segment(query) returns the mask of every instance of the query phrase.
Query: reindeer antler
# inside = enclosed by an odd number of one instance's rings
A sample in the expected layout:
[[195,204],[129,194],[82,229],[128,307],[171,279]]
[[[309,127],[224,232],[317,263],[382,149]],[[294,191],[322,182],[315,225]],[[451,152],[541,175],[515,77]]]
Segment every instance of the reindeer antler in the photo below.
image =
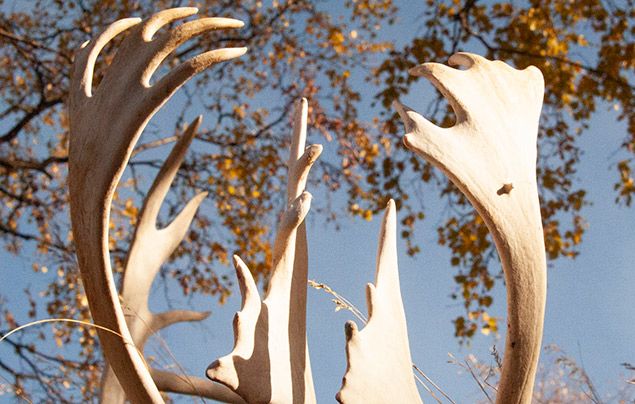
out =
[[248,402],[303,403],[315,403],[315,396],[306,341],[306,306],[308,259],[304,219],[309,210],[311,198],[310,194],[304,190],[309,169],[321,153],[322,145],[313,145],[304,149],[306,135],[307,101],[302,99],[295,112],[287,188],[288,206],[279,223],[273,253],[273,273],[266,297],[262,302],[250,271],[238,256],[233,256],[243,301],[241,309],[234,318],[235,349],[229,354],[215,361],[207,368],[207,377],[229,387]]
[[[206,52],[184,62],[151,86],[150,79],[161,62],[177,47],[188,39],[210,30],[241,27],[243,23],[237,20],[222,18],[204,18],[188,22],[155,37],[156,32],[166,24],[197,13],[197,8],[176,8],[157,13],[144,23],[138,18],[123,19],[112,24],[94,40],[86,44],[76,55],[71,78],[70,101],[70,117],[69,184],[72,225],[82,279],[94,322],[119,334],[123,338],[98,330],[104,354],[129,399],[137,403],[163,402],[139,351],[129,343],[131,337],[119,301],[113,278],[108,247],[108,230],[111,202],[113,194],[134,147],[147,122],[178,88],[194,75],[215,63],[235,58],[245,53],[246,48],[227,48]],[[126,30],[131,30],[105,74],[99,87],[93,94],[92,79],[95,62],[100,51],[115,36]]]
[[[200,321],[208,317],[210,313],[187,310],[175,310],[156,314],[151,312],[148,304],[152,284],[161,266],[170,256],[184,237],[197,210],[207,193],[203,191],[191,199],[173,221],[164,228],[157,229],[157,220],[160,208],[202,120],[200,116],[188,126],[175,145],[157,175],[144,202],[130,247],[123,275],[123,283],[121,291],[122,306],[132,338],[141,354],[149,337],[161,329],[177,322]],[[199,396],[223,401],[240,402],[241,398],[224,386],[203,379],[188,375],[183,375],[151,369],[153,379],[159,390]],[[101,402],[113,403],[125,403],[125,395],[109,366],[102,382]]]
[[367,304],[369,315],[368,324],[359,332],[353,320],[346,323],[346,340],[347,368],[340,391],[335,396],[340,403],[391,403],[398,397],[400,403],[421,403],[415,383],[408,339],[406,320],[400,290],[397,259],[396,216],[394,200],[390,200],[386,209],[379,236],[375,285],[367,284]]
[[536,179],[537,133],[544,88],[543,78],[539,70],[532,66],[524,70],[517,70],[500,61],[490,61],[474,54],[458,53],[449,58],[449,64],[466,68],[461,70],[435,63],[426,63],[411,70],[411,74],[425,76],[448,99],[458,119],[453,127],[445,129],[434,125],[417,113],[395,101],[395,105],[406,127],[404,142],[406,146],[442,170],[470,201],[484,220],[492,235],[502,262],[507,287],[508,321],[505,354],[497,398],[498,403],[530,403],[541,344],[546,296],[546,261]]

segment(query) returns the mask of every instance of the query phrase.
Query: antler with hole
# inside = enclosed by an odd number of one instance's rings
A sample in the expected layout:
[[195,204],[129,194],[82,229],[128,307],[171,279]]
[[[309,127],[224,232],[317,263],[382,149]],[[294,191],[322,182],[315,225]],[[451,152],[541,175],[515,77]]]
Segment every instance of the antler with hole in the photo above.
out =
[[309,169],[321,153],[322,145],[313,145],[305,148],[307,112],[307,101],[302,99],[295,112],[288,176],[287,193],[288,206],[279,223],[273,251],[273,272],[265,299],[261,301],[257,287],[249,270],[238,256],[233,256],[242,297],[242,307],[234,319],[234,349],[230,354],[215,361],[207,369],[207,377],[227,386],[248,402],[303,403],[315,403],[315,397],[306,340],[306,306],[308,258],[304,219],[310,208],[311,195],[304,191]]
[[[123,276],[121,295],[122,306],[127,324],[137,349],[142,353],[149,337],[164,328],[177,322],[200,321],[208,317],[210,313],[187,310],[176,310],[155,314],[149,310],[149,299],[152,284],[162,265],[170,256],[184,237],[197,210],[207,193],[203,191],[191,199],[173,221],[166,227],[157,229],[157,220],[160,208],[200,124],[202,119],[198,117],[184,132],[178,140],[156,177],[144,202],[127,258]],[[151,369],[151,375],[159,390],[192,395],[218,400],[236,402],[243,400],[224,386],[196,377]],[[125,396],[111,367],[107,368],[102,385],[101,402],[113,403],[125,403]]]
[[[203,18],[185,23],[167,32],[154,36],[162,26],[197,13],[197,8],[177,8],[159,12],[143,23],[137,18],[123,19],[112,24],[94,40],[89,42],[76,54],[72,72],[70,94],[70,113],[69,187],[72,225],[82,279],[93,318],[96,323],[121,335],[98,331],[104,354],[130,401],[137,403],[163,402],[140,353],[134,345],[130,344],[131,338],[119,300],[113,278],[108,247],[108,230],[112,197],[133,149],[146,124],[158,109],[191,77],[215,63],[232,59],[245,53],[246,48],[228,48],[209,51],[185,61],[151,86],[150,79],[160,64],[176,47],[195,36],[214,29],[239,28],[244,24],[238,20],[223,18]],[[101,49],[116,36],[126,30],[130,31],[94,93],[92,85],[95,62]]]
[[461,70],[435,63],[426,63],[411,70],[411,74],[423,76],[430,80],[449,102],[456,116],[456,124],[450,128],[439,128],[414,111],[395,101],[395,105],[406,127],[404,142],[406,146],[442,170],[470,201],[487,225],[492,235],[502,262],[507,288],[508,321],[504,360],[497,398],[498,403],[530,403],[541,344],[546,296],[546,260],[536,179],[537,133],[544,88],[543,78],[539,70],[532,66],[522,70],[517,70],[500,61],[490,61],[474,54],[458,53],[449,58],[449,64],[466,68]]
[[396,231],[396,216],[394,200],[390,200],[386,209],[379,237],[375,285],[367,284],[367,304],[369,315],[368,323],[360,332],[353,321],[346,322],[346,336],[347,342],[346,351],[348,364],[341,388],[336,397],[340,403],[393,403],[398,396],[401,403],[421,403],[415,383],[408,339],[406,320],[401,296],[398,271]]

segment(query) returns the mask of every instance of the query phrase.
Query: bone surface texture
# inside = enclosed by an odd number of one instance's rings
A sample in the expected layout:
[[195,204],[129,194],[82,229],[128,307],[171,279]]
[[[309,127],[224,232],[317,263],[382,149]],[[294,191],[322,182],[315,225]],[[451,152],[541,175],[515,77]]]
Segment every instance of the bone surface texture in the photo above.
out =
[[[128,399],[134,403],[159,403],[163,400],[140,353],[134,344],[122,310],[113,277],[108,246],[108,231],[111,201],[118,182],[140,135],[153,114],[191,77],[213,64],[234,58],[245,53],[246,48],[231,48],[208,51],[182,63],[152,85],[150,79],[159,65],[176,47],[195,36],[210,30],[242,27],[242,21],[224,18],[203,18],[184,23],[171,30],[156,34],[162,26],[197,13],[196,8],[177,8],[159,12],[144,22],[137,18],[124,19],[114,23],[76,53],[72,71],[69,109],[70,123],[69,182],[72,227],[82,279],[94,322],[113,331],[121,336],[98,330],[104,356],[112,368]],[[100,51],[115,37],[127,30],[128,32],[111,64],[107,69],[98,88],[93,88],[93,70]]]
[[537,134],[544,89],[543,76],[533,65],[523,70],[515,69],[500,61],[491,61],[477,55],[458,52],[449,59],[449,64],[457,68],[435,63],[426,63],[411,70],[411,74],[424,76],[440,91],[450,104],[456,116],[455,126],[442,129],[415,112],[395,101],[395,105],[406,127],[405,143],[407,147],[443,171],[470,201],[487,225],[494,239],[504,270],[507,292],[507,331],[502,373],[497,396],[497,403],[530,403],[541,345],[546,295],[546,261],[536,178]]

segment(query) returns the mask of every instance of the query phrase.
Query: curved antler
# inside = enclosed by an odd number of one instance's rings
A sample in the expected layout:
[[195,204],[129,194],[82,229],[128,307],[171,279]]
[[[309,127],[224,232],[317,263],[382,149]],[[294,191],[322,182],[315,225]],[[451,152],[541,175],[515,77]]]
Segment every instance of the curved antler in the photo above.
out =
[[507,287],[508,322],[505,353],[497,399],[498,403],[530,403],[541,344],[546,296],[546,261],[536,178],[536,140],[544,88],[542,74],[533,65],[523,70],[517,70],[500,61],[490,61],[474,54],[458,53],[449,58],[449,64],[466,68],[461,70],[435,63],[426,63],[411,70],[411,74],[425,76],[448,99],[458,119],[453,127],[445,129],[434,125],[414,111],[395,101],[395,105],[406,127],[404,142],[406,146],[442,170],[469,200],[483,219],[491,232],[501,259]]
[[[246,48],[231,48],[208,51],[182,63],[154,84],[150,85],[152,75],[165,57],[186,40],[209,30],[240,27],[244,24],[237,20],[222,18],[204,18],[185,23],[174,29],[156,36],[156,32],[166,24],[197,13],[197,8],[176,8],[157,13],[143,24],[138,17],[116,21],[95,39],[89,42],[76,54],[72,72],[70,94],[70,113],[69,187],[72,225],[82,279],[94,322],[119,334],[122,338],[109,333],[98,331],[105,357],[113,369],[127,396],[133,403],[163,402],[139,351],[130,343],[131,337],[122,312],[113,278],[108,247],[108,230],[111,202],[113,194],[134,147],[147,122],[178,88],[194,75],[215,63],[235,58],[245,53]],[[116,36],[126,30],[130,33],[122,44],[96,92],[92,87],[94,65],[101,49]]]
[[403,306],[400,289],[397,258],[396,219],[395,203],[391,198],[386,209],[379,236],[375,285],[367,284],[367,304],[369,315],[368,324],[359,332],[353,320],[346,323],[346,340],[347,369],[340,389],[335,398],[342,403],[385,403],[394,402],[397,396],[400,403],[422,403],[415,383],[408,339],[406,319]]
[[[170,256],[182,240],[186,233],[197,210],[207,193],[203,191],[191,199],[173,221],[164,228],[157,228],[157,218],[162,204],[202,120],[200,116],[185,129],[173,148],[156,177],[144,202],[126,261],[121,292],[122,306],[127,324],[137,349],[142,353],[149,337],[161,329],[178,322],[200,321],[206,319],[210,313],[187,310],[174,310],[156,314],[151,312],[148,305],[152,284],[162,265]],[[197,377],[150,369],[153,379],[159,390],[194,395],[218,400],[236,402],[243,400],[224,386]],[[103,380],[100,401],[112,404],[125,402],[125,395],[109,365]]]
[[265,299],[261,301],[256,285],[248,268],[237,255],[233,257],[243,301],[241,309],[234,318],[234,349],[230,354],[215,361],[209,366],[206,373],[208,377],[229,387],[248,402],[303,403],[314,403],[315,399],[306,339],[306,306],[308,258],[304,219],[309,210],[311,198],[309,193],[304,191],[309,170],[322,151],[321,145],[313,145],[305,148],[307,112],[308,108],[306,99],[302,99],[296,108],[289,165],[287,190],[288,206],[279,223],[273,253],[273,273]]

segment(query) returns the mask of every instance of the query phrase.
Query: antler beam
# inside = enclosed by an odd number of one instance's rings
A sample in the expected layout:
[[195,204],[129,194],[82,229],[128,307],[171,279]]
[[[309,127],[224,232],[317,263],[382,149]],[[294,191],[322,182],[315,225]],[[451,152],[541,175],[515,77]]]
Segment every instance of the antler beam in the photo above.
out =
[[411,70],[411,74],[424,76],[447,98],[456,116],[456,124],[450,128],[441,128],[433,124],[416,112],[395,101],[395,106],[407,128],[404,142],[407,147],[442,170],[470,201],[489,228],[502,262],[507,288],[508,322],[504,360],[497,398],[497,403],[530,403],[541,344],[546,296],[546,260],[536,179],[537,133],[544,88],[542,74],[533,65],[523,70],[517,70],[500,61],[490,61],[477,55],[458,52],[449,59],[449,65],[465,68],[461,70],[435,63],[426,63]]
[[[214,29],[239,28],[244,24],[237,20],[222,18],[204,18],[185,23],[176,28],[156,36],[157,31],[166,24],[197,13],[197,8],[177,8],[159,12],[143,23],[136,17],[115,22],[93,40],[84,45],[76,54],[71,78],[70,109],[69,187],[72,225],[82,279],[94,322],[120,335],[98,331],[104,354],[116,375],[129,400],[135,403],[159,403],[163,401],[140,353],[135,346],[128,342],[132,339],[122,311],[113,277],[108,246],[108,230],[112,197],[138,138],[152,116],[174,93],[178,88],[197,73],[216,63],[232,59],[245,53],[246,48],[230,48],[208,51],[184,62],[154,84],[150,85],[152,75],[164,59],[179,45],[197,35]],[[92,87],[94,65],[101,49],[116,36],[128,29],[128,33],[96,92]]]

